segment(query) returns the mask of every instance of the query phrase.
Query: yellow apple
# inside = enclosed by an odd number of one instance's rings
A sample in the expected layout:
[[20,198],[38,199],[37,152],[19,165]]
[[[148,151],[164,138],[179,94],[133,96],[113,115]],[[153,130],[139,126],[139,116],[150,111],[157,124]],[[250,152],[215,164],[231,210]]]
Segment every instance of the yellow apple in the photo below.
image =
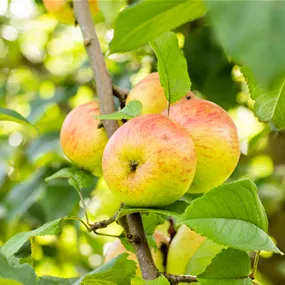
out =
[[169,247],[167,258],[166,273],[181,275],[185,274],[186,269],[188,264],[190,260],[194,255],[197,250],[200,246],[205,240],[206,238],[196,233],[183,224],[178,230],[176,234],[172,240]]
[[[237,129],[232,119],[227,112],[217,105],[209,101],[187,97],[190,99],[185,98],[171,105],[169,118],[177,124],[185,129],[191,137],[195,145],[197,156],[197,165],[194,179],[189,190],[190,193],[203,193],[225,182],[235,169],[240,156],[240,147]],[[164,115],[168,114],[166,109]]]
[[187,132],[172,122],[165,116],[158,114],[139,116],[131,120],[126,123],[117,130],[110,139],[104,150],[102,163],[104,179],[114,195],[120,198],[123,203],[133,206],[151,207],[156,206],[165,206],[174,202],[184,195],[191,183],[194,176],[196,165],[196,157],[194,145],[190,137]]
[[[44,5],[47,11],[53,15],[57,20],[65,24],[75,24],[76,22],[73,9],[73,1],[71,0],[43,0]],[[97,0],[89,0],[89,5],[91,12],[91,13],[94,17],[97,14],[98,10],[98,5]]]
[[102,176],[102,158],[103,152],[108,140],[107,135],[99,120],[93,117],[100,114],[98,102],[93,101],[86,104],[81,105],[75,108],[68,114],[63,123],[60,135],[60,141],[62,149],[66,156],[74,163],[78,166],[89,171],[96,176]]
[[158,72],[155,72],[150,74],[146,77],[137,83],[129,93],[126,101],[127,105],[130,101],[139,100],[142,104],[142,114],[159,114],[166,108],[168,103],[165,96],[163,87],[161,85]]

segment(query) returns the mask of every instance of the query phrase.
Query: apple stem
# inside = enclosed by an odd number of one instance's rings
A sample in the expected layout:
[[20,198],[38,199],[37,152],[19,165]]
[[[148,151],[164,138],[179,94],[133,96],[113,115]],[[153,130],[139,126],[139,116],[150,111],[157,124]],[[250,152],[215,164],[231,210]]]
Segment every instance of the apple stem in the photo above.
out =
[[[90,11],[88,0],[73,0],[76,18],[82,32],[84,44],[88,54],[90,64],[93,71],[96,87],[97,95],[99,99],[101,114],[106,114],[113,113],[115,109],[113,97],[113,91],[111,79],[106,67],[104,59],[94,25]],[[148,245],[140,214],[137,213],[131,214],[126,217],[127,224],[125,230],[134,236],[138,236],[139,238],[138,242],[133,242],[134,249],[139,262],[140,269],[141,269],[143,278],[146,280],[151,280],[156,279],[158,275],[158,271],[154,263],[149,246]],[[118,128],[118,122],[114,120],[104,120],[102,122],[109,138]]]

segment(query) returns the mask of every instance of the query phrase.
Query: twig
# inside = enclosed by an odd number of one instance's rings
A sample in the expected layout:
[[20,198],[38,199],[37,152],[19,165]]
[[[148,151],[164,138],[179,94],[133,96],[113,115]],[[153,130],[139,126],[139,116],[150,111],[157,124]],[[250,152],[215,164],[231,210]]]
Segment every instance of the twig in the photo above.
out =
[[[102,114],[110,113],[114,112],[113,90],[112,87],[111,79],[108,73],[100,47],[98,39],[92,19],[89,7],[88,0],[73,0],[76,17],[78,23],[81,29],[86,49],[89,57],[89,61],[94,74],[96,85],[97,94],[99,98],[100,106],[100,110]],[[129,232],[133,235],[141,237],[139,243],[133,243],[142,273],[143,278],[146,280],[153,280],[158,276],[158,272],[153,261],[150,249],[147,242],[140,214],[127,215],[126,221],[127,220]],[[118,127],[118,122],[114,120],[106,120],[102,122],[109,138],[111,137]]]
[[171,283],[172,284],[177,284],[181,282],[191,283],[196,282],[198,282],[197,278],[195,276],[189,275],[176,275],[164,273],[161,274],[164,275]]
[[[115,109],[114,104],[113,98],[112,83],[106,67],[104,59],[91,15],[88,3],[88,0],[74,0],[74,5],[76,17],[78,23],[81,29],[83,37],[84,44],[87,51],[89,57],[89,61],[94,74],[94,78],[96,83],[96,88],[100,103],[100,112],[103,114],[113,113]],[[109,137],[113,134],[118,127],[118,122],[114,120],[106,120],[102,122]]]
[[123,204],[121,204],[119,209],[118,210],[113,216],[106,220],[98,221],[100,222],[95,222],[94,224],[90,225],[90,226],[89,230],[91,231],[95,231],[99,229],[105,228],[112,223],[115,222],[119,213],[119,212],[123,206]]
[[129,90],[127,89],[121,88],[117,86],[114,86],[113,84],[113,95],[119,99],[120,103],[120,108],[124,108],[126,104],[127,94],[128,96]]

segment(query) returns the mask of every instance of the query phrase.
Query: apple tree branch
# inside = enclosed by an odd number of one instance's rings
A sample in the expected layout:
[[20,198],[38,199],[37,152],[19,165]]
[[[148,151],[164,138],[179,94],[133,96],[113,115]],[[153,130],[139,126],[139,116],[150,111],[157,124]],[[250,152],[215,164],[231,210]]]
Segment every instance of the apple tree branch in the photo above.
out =
[[[77,23],[78,23],[81,29],[84,43],[89,59],[90,64],[93,72],[100,104],[100,110],[102,114],[112,113],[115,109],[114,106],[112,84],[111,79],[107,70],[96,32],[89,8],[88,0],[73,0]],[[146,238],[140,214],[132,214],[127,216],[128,229],[131,235],[139,237],[133,243],[142,273],[144,279],[149,280],[155,279],[158,275],[158,271],[154,263]],[[106,120],[102,122],[109,137],[111,137],[118,127],[117,121],[111,120]]]

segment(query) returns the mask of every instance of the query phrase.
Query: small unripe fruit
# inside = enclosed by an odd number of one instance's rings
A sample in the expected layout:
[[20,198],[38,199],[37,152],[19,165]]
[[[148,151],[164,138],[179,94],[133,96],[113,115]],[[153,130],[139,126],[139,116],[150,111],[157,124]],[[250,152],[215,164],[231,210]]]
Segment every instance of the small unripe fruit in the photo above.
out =
[[190,137],[187,132],[172,122],[165,116],[157,114],[141,116],[130,120],[117,130],[110,139],[104,151],[102,165],[104,178],[111,191],[120,198],[122,202],[128,205],[147,207],[168,205],[174,202],[184,195],[191,183],[194,176],[196,165],[196,157],[194,145]]
[[[57,20],[65,24],[74,24],[76,23],[75,16],[73,8],[73,4],[72,0],[43,0],[44,5],[47,11],[53,15]],[[97,0],[89,0],[89,7],[92,15],[94,16],[97,14],[98,10],[98,5]]]
[[[202,193],[208,191],[214,187],[224,183],[234,170],[238,162],[240,155],[240,147],[237,129],[232,119],[227,112],[217,105],[206,100],[194,99],[187,100],[185,97],[183,99],[172,105],[170,109],[170,114],[169,118],[177,124],[185,129],[191,137],[195,145],[197,156],[197,165],[194,179],[189,190],[190,193]],[[167,109],[163,113],[167,115]]]
[[96,176],[102,176],[102,158],[103,152],[108,140],[107,135],[103,127],[100,123],[101,122],[94,117],[100,114],[98,102],[94,101],[75,108],[67,115],[61,128],[60,139],[61,146],[63,151],[68,158],[78,166],[89,171]]
[[190,260],[194,255],[199,247],[204,242],[206,238],[196,233],[183,224],[178,230],[176,234],[170,244],[167,257],[167,264],[166,273],[181,275],[185,274],[186,269],[188,264]]
[[142,104],[142,114],[159,114],[166,108],[168,103],[165,96],[163,87],[161,85],[158,72],[150,74],[136,84],[132,89],[128,95],[126,102],[127,104],[131,101],[135,100],[139,100]]

